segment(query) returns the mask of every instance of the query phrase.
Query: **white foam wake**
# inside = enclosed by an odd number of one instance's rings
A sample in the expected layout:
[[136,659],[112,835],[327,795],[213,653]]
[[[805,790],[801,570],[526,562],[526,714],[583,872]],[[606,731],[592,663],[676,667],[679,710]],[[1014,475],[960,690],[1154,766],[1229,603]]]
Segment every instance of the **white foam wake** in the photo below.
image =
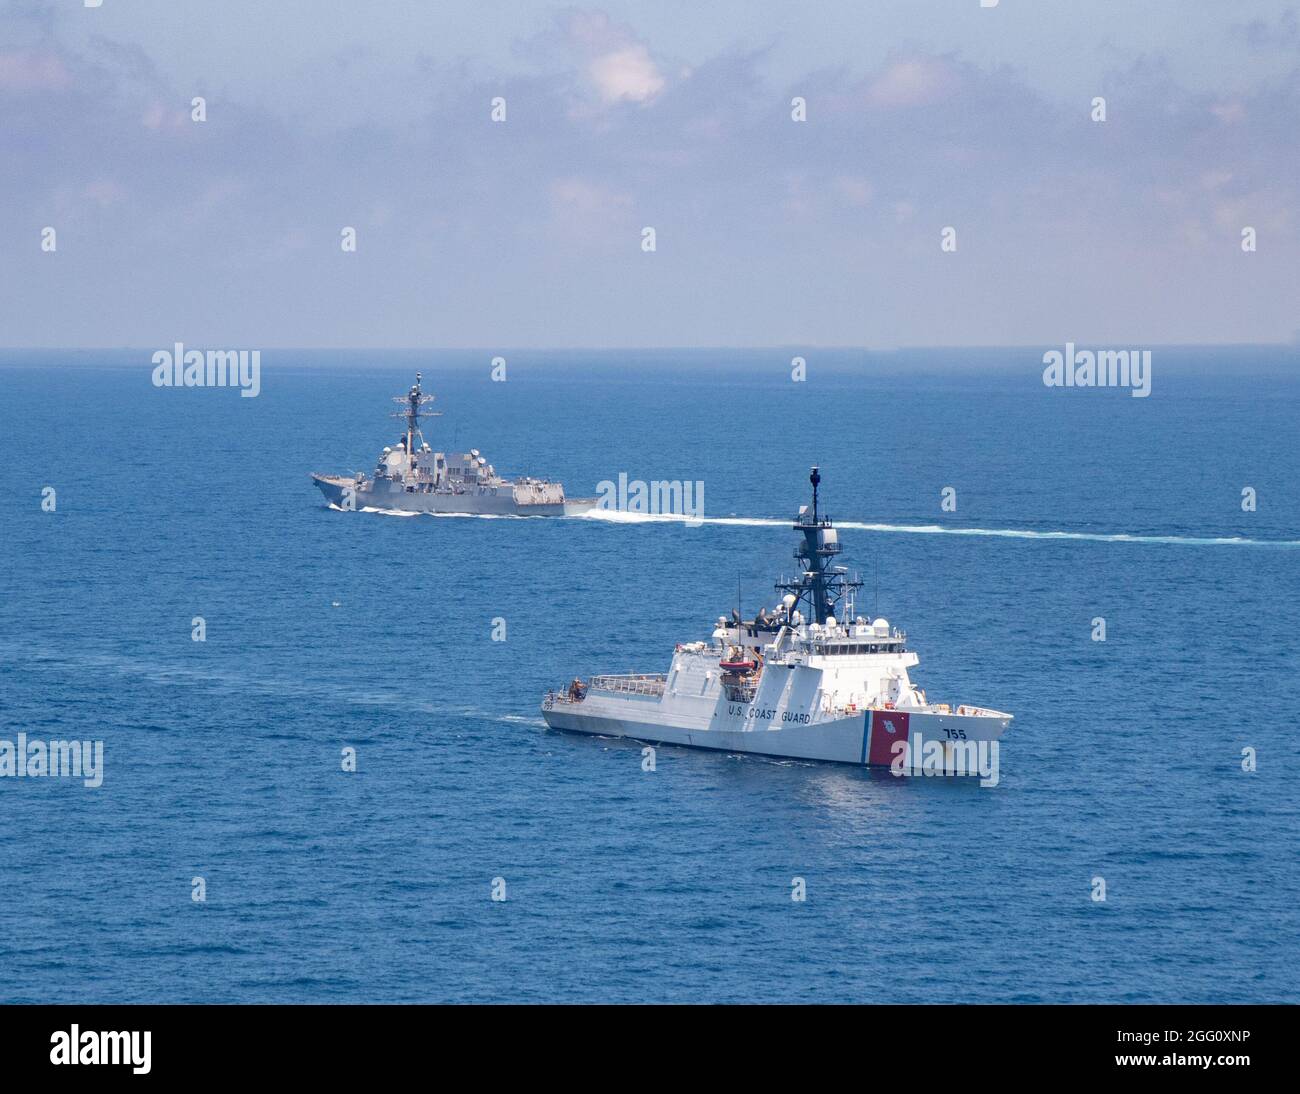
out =
[[[1063,530],[1004,529],[920,524],[915,525],[852,521],[836,521],[838,528],[897,534],[945,535],[1154,545],[1213,546],[1248,546],[1300,549],[1300,539],[1271,540],[1248,537],[1223,537],[1139,534],[1120,532],[1086,532]],[[772,518],[726,517],[697,518],[679,514],[641,513],[604,509],[594,509],[571,518],[630,524],[654,523],[751,527],[788,527],[792,521]],[[360,511],[373,514],[401,517],[429,516],[433,517],[502,520],[527,519],[514,514],[435,513],[364,507]],[[346,511],[331,502],[329,508],[336,511]]]
[[[836,520],[838,528],[902,534],[949,535],[1117,543],[1207,546],[1253,546],[1295,548],[1300,547],[1300,540],[1273,540],[1244,537],[1208,537],[1052,530],[1005,529],[947,526],[935,524],[910,525]],[[582,515],[579,519],[601,520],[617,523],[671,523],[695,525],[774,527],[788,527],[792,521],[768,518],[718,517],[696,518],[673,514],[646,514],[597,509]]]
[[[441,518],[505,520],[527,519],[515,514],[466,513],[446,512],[412,511],[364,506],[357,510],[362,513],[396,517],[417,517],[424,516]],[[349,512],[345,508],[330,501],[328,508],[336,512]]]

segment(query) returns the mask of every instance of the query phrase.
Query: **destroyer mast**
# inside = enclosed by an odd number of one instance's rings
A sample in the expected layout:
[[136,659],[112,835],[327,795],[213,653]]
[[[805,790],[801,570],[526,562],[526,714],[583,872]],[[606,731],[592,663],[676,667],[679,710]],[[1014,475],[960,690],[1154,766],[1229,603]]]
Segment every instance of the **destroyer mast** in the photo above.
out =
[[428,411],[421,409],[434,401],[435,395],[421,393],[422,374],[417,371],[415,383],[406,395],[392,397],[395,403],[406,406],[405,410],[391,414],[393,418],[406,420],[406,452],[411,453],[417,451],[413,446],[414,439],[418,437],[422,447],[425,441],[419,426],[420,417],[433,417],[442,416],[442,411]]
[[403,421],[405,429],[394,445],[382,448],[372,476],[357,472],[347,475],[313,473],[312,480],[333,507],[346,510],[371,508],[390,511],[480,515],[545,516],[581,515],[596,507],[596,498],[567,499],[562,483],[526,476],[511,480],[500,476],[478,448],[463,452],[436,452],[425,442],[420,426],[421,418],[441,416],[441,412],[428,409],[435,397],[422,391],[422,374],[417,372],[415,382],[405,395],[392,397],[401,409],[389,416]]

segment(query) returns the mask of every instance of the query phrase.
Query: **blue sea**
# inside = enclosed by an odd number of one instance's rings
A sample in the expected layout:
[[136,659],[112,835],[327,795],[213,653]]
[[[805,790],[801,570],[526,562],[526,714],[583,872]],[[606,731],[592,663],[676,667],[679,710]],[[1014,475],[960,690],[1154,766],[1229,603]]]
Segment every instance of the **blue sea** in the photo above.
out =
[[[153,387],[149,351],[6,352],[0,359],[0,738],[103,740],[103,786],[58,778],[0,778],[0,998],[7,1002],[1239,1002],[1300,1001],[1297,756],[1300,751],[1300,362],[1295,348],[1155,349],[1151,396],[1043,386],[1042,347],[998,350],[507,352],[507,382],[491,382],[488,353],[263,351],[261,394]],[[776,600],[770,584],[792,566],[793,516],[813,462],[868,606],[906,629],[931,699],[975,702],[1014,712],[997,786],[662,747],[647,773],[638,744],[550,733],[538,714],[543,691],[589,672],[663,671],[677,642],[701,639],[740,596],[746,612]],[[419,368],[445,415],[427,433],[434,448],[480,448],[501,472],[558,476],[574,496],[616,478],[703,481],[706,522],[406,517],[327,509],[308,473],[368,469],[400,426],[386,417]],[[807,381],[791,382],[792,355],[808,358]]]

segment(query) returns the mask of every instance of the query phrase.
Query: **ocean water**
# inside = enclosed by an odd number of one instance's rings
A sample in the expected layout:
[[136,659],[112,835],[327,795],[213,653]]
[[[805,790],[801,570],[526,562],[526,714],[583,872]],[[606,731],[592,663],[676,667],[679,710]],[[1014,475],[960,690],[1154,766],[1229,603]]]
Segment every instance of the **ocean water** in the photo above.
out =
[[[148,352],[12,353],[0,356],[0,739],[102,739],[105,781],[0,778],[0,998],[7,1002],[543,1001],[1231,1002],[1300,1000],[1296,776],[1300,614],[1300,382],[1295,349],[1157,350],[1152,396],[1044,388],[1040,349],[810,353],[808,382],[789,381],[791,351],[508,354],[509,381],[490,383],[487,353],[263,353],[261,396],[152,387]],[[537,713],[542,691],[581,673],[664,670],[675,642],[705,637],[718,613],[775,601],[770,582],[791,566],[792,516],[813,461],[869,605],[907,629],[931,698],[979,702],[1014,712],[997,786],[664,748],[646,773],[636,744],[549,733]],[[574,495],[618,477],[704,481],[707,522],[402,517],[326,509],[307,473],[367,469],[398,426],[384,417],[419,367],[445,413],[428,431],[434,447],[480,447],[501,471],[558,475]],[[957,490],[957,512],[940,511],[943,487]],[[357,749],[358,771],[341,770],[342,748]],[[57,489],[57,511],[41,511],[43,487]],[[206,620],[206,642],[191,641],[192,617]],[[1243,487],[1256,489],[1258,511],[1242,511]]]

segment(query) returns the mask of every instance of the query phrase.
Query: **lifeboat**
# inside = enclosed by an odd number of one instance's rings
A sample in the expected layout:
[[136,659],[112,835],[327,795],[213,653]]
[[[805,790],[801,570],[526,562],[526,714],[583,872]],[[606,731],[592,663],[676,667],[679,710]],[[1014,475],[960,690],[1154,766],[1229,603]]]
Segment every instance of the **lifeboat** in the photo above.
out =
[[732,645],[727,648],[725,655],[719,660],[719,667],[724,673],[739,674],[746,674],[754,671],[757,666],[756,662],[744,647],[736,645]]
[[729,645],[719,662],[719,667],[724,673],[737,674],[746,674],[752,672],[756,667],[756,662],[745,647],[738,645]]

